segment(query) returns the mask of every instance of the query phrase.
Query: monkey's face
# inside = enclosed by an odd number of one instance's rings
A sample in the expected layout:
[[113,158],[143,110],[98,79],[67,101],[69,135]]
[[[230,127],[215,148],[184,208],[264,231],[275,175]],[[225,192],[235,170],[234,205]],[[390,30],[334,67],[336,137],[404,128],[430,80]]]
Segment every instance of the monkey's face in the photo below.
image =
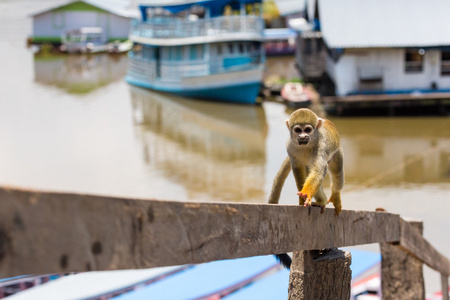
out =
[[309,124],[298,124],[292,127],[292,136],[293,140],[295,138],[297,142],[300,146],[305,145],[307,145],[312,139],[315,130],[313,126]]

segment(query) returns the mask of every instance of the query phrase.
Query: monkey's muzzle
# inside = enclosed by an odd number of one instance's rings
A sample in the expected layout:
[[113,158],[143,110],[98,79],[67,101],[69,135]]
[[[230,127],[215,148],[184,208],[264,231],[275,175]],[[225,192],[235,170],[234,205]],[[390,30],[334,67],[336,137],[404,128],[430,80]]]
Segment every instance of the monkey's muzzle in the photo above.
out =
[[307,136],[298,136],[297,139],[298,144],[301,145],[307,145],[309,141],[309,137]]

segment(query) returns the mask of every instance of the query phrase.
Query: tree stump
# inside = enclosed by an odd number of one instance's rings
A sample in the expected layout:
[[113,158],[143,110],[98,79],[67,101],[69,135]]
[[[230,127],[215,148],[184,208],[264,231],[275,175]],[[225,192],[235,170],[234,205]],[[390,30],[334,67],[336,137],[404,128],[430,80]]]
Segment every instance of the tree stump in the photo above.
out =
[[344,251],[334,248],[332,249],[294,252],[293,256],[293,260],[290,273],[289,288],[289,300],[318,299],[324,300],[331,299],[341,300],[344,299],[350,299],[351,287],[351,272],[350,268],[351,262],[351,255],[349,251]]
[[[401,249],[390,243],[380,243],[380,248],[382,257],[381,268],[381,282],[383,299],[388,300],[393,299],[398,300],[405,299],[425,299],[425,293],[423,273],[423,263]],[[411,222],[408,223],[415,227],[420,233],[422,236],[423,228],[423,222]]]

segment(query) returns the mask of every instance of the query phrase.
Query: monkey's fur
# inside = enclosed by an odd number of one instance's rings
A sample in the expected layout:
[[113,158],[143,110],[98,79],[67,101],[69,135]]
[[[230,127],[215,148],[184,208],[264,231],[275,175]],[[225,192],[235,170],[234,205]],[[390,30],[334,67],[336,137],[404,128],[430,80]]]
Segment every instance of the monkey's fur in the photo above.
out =
[[[340,139],[339,134],[335,126],[331,121],[319,118],[314,112],[308,109],[299,109],[292,113],[286,123],[290,133],[290,137],[286,143],[288,157],[284,161],[273,182],[269,203],[274,204],[278,203],[281,191],[288,174],[292,169],[298,190],[299,200],[299,204],[305,206],[320,206],[323,213],[327,203],[333,203],[335,210],[335,214],[338,216],[342,209],[340,193],[344,183],[343,158],[343,151],[340,145]],[[322,183],[328,171],[331,173],[331,195],[328,201],[322,187]],[[288,254],[281,254],[276,256],[286,267],[290,267],[290,257],[286,257]],[[312,202],[313,196],[317,202]]]

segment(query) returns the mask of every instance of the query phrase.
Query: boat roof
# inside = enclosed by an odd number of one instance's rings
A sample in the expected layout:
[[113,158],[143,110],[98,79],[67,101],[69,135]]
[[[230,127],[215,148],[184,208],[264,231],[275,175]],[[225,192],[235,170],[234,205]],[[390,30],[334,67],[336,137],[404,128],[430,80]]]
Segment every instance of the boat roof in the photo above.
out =
[[293,37],[296,37],[297,34],[295,30],[288,28],[272,28],[268,29],[264,29],[264,39],[267,40],[286,39]]
[[77,2],[83,2],[90,5],[94,6],[111,13],[120,16],[128,18],[135,18],[139,17],[139,12],[136,6],[131,6],[128,1],[112,0],[72,0],[66,1],[49,7],[44,10],[37,11],[29,16],[32,17],[49,12],[50,11],[60,8],[72,3]]
[[223,6],[229,2],[250,3],[262,2],[262,0],[196,0],[198,1],[192,0],[140,0],[139,3],[140,6],[161,7],[171,6],[192,5],[196,4],[198,5],[207,4],[212,5],[210,4],[215,4],[219,6]]
[[448,15],[450,8],[450,0],[363,0],[318,0],[318,5],[320,21],[320,27],[327,46],[331,48],[370,48],[393,47],[437,47],[450,45],[450,19]]

